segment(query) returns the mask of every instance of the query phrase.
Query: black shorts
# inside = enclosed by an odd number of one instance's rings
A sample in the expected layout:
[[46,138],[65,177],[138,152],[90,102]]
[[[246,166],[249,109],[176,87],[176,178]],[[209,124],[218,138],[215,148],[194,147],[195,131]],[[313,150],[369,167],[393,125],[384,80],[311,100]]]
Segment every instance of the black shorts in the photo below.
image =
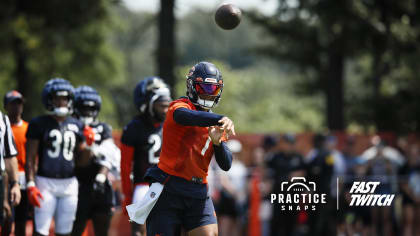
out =
[[180,232],[181,226],[187,232],[201,226],[212,224],[217,224],[216,215],[211,197],[207,197],[204,199],[200,199],[182,196],[169,192],[164,189],[159,198],[156,204],[150,213],[146,221],[147,235],[153,236],[158,235],[176,235]]
[[93,184],[89,183],[90,184],[80,183],[79,190],[78,200],[77,217],[90,219],[93,214],[112,214],[112,208],[115,204],[114,203],[114,196],[113,191],[111,186],[108,182],[105,186],[105,190],[103,193],[97,192],[93,190]]

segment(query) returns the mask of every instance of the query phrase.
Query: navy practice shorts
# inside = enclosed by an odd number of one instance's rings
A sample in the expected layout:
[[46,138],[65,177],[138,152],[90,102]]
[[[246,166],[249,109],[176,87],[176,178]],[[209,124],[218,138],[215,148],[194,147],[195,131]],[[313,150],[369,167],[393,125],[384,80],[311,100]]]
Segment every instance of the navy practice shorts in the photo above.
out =
[[182,227],[187,232],[201,226],[217,223],[215,210],[214,209],[213,203],[210,197],[204,199],[200,199],[181,196],[167,191],[164,189],[159,198],[156,204],[150,213],[146,221],[147,235],[151,236],[160,235],[178,235]]

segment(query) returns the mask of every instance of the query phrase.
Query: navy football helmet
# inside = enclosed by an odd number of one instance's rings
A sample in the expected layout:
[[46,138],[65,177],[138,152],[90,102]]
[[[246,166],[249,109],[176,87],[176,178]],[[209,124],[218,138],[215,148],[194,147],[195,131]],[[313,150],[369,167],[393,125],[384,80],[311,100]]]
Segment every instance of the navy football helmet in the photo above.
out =
[[214,64],[207,62],[200,62],[191,68],[187,76],[187,95],[193,104],[200,106],[202,108],[207,110],[215,107],[220,100],[223,88],[223,81],[221,73]]
[[155,77],[148,77],[138,83],[134,91],[134,103],[136,107],[140,112],[142,114],[149,113],[150,117],[155,119],[159,121],[163,121],[165,117],[158,115],[156,111],[154,111],[153,107],[153,103],[157,101],[171,101],[171,97],[170,90],[167,84],[159,77],[153,76]]
[[[73,110],[74,89],[70,82],[64,79],[60,78],[55,78],[48,81],[45,85],[42,92],[42,102],[49,114],[60,116],[67,116],[72,114]],[[63,107],[56,107],[53,102],[53,98],[56,96],[64,96],[68,97],[68,101],[67,106]]]
[[98,115],[101,108],[102,101],[100,96],[98,92],[94,88],[87,86],[81,86],[75,89],[75,100],[74,104],[75,110],[75,114],[85,125],[89,125],[94,122]]

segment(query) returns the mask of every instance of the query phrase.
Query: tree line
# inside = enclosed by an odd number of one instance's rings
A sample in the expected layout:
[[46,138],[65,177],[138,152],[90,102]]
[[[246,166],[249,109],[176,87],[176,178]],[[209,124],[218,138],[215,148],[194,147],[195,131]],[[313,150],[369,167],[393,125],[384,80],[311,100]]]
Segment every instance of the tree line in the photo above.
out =
[[76,85],[87,84],[96,87],[104,98],[104,106],[100,117],[120,128],[136,113],[132,104],[132,89],[138,81],[147,76],[157,74],[166,80],[174,89],[174,97],[183,95],[185,87],[184,73],[192,65],[203,60],[215,61],[225,71],[227,87],[219,111],[232,113],[245,132],[295,131],[328,129],[335,130],[345,130],[354,127],[364,131],[373,129],[381,131],[414,132],[419,130],[420,114],[418,109],[420,102],[418,73],[419,41],[419,12],[416,1],[347,0],[295,1],[280,0],[276,14],[268,16],[254,11],[244,12],[244,19],[240,26],[232,31],[223,31],[214,24],[213,15],[214,9],[194,10],[178,19],[174,14],[176,1],[161,0],[161,11],[156,14],[130,11],[120,1],[98,0],[88,0],[83,2],[47,0],[40,4],[21,0],[0,2],[0,91],[3,95],[7,90],[16,88],[28,98],[24,114],[28,118],[42,113],[43,109],[38,98],[45,81],[56,76],[67,78]]

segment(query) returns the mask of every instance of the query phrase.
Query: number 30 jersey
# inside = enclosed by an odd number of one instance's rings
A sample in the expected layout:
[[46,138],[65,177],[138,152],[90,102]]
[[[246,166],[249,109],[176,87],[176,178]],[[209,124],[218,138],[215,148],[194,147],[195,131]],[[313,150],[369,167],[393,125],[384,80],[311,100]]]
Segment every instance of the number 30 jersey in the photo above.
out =
[[83,130],[84,124],[72,117],[67,117],[64,121],[59,123],[52,116],[46,115],[32,119],[29,125],[26,135],[27,139],[39,140],[38,157],[39,158],[37,175],[52,178],[69,178],[74,176],[74,169],[75,165],[74,158],[76,158],[75,148],[84,141]]
[[[133,119],[128,125],[124,127],[123,133],[121,139],[123,145],[130,147],[135,150],[131,158],[123,155],[122,154],[121,167],[121,171],[131,171],[131,167],[132,165],[133,179],[133,183],[136,184],[145,182],[143,178],[148,168],[152,165],[158,163],[161,149],[162,139],[162,126],[160,123],[156,124],[151,123],[145,116],[140,116]],[[130,175],[127,173],[122,173],[122,175]],[[128,168],[124,168],[125,165]],[[123,154],[124,150],[122,150]]]

